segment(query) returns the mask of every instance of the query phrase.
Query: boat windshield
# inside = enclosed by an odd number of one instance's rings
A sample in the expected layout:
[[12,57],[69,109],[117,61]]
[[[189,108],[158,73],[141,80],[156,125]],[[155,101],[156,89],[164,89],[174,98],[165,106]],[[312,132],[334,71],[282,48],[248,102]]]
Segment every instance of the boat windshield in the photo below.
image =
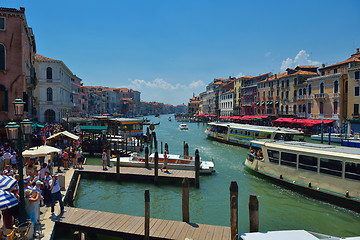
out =
[[274,139],[275,140],[293,141],[304,141],[304,136],[301,134],[288,134],[280,133],[276,133]]

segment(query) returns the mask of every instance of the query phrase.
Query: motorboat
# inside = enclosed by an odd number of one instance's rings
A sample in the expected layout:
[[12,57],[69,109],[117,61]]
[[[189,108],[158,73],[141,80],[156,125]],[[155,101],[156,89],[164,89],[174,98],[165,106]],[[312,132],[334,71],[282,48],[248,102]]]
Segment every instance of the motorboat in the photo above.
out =
[[182,122],[179,126],[180,130],[188,130],[188,128],[187,124],[183,123]]
[[351,209],[360,213],[360,151],[355,148],[304,142],[271,140],[254,140],[248,154],[244,164],[250,170],[267,177],[285,186],[321,200],[327,201],[343,207]]
[[170,118],[169,116],[168,121],[172,121],[171,116]]
[[[168,169],[189,170],[194,171],[195,167],[195,157],[189,156],[180,155],[172,154],[167,154]],[[145,167],[145,157],[138,153],[133,153],[128,157],[120,157],[120,166],[135,167]],[[215,165],[213,161],[204,161],[200,159],[200,174],[211,174],[214,170],[214,165]],[[154,167],[155,158],[155,154],[153,152],[149,157],[149,167]],[[159,167],[163,165],[164,159],[164,154],[158,154],[159,158],[158,159]],[[110,161],[116,164],[117,158],[111,158]]]
[[[345,139],[351,139],[355,136],[352,135],[336,133],[331,133],[330,136],[330,142],[336,143],[340,143]],[[313,134],[315,135],[311,135],[311,140],[317,141],[321,141],[321,134]],[[329,133],[323,133],[323,142],[328,142],[329,138]]]

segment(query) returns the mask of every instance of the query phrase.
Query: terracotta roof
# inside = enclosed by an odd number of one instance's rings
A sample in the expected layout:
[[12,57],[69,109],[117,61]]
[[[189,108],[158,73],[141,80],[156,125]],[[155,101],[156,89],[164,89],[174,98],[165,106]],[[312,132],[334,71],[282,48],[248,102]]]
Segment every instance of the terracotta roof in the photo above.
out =
[[316,66],[298,66],[294,69],[301,68],[319,68]]
[[357,53],[351,55],[351,57],[344,61],[334,64],[320,68],[318,69],[321,70],[322,70],[334,67],[345,64],[352,62],[360,62],[360,53],[357,52]]
[[58,60],[54,60],[56,59],[49,58],[36,53],[35,55],[35,59],[37,60],[48,61],[60,61]]

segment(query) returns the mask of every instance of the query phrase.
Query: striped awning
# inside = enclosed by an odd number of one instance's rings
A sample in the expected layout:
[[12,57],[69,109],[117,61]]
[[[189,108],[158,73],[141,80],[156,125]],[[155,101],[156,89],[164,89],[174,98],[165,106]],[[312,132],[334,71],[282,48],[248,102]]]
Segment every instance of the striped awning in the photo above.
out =
[[10,208],[16,206],[18,203],[18,198],[15,196],[16,195],[7,191],[0,190],[0,210],[2,210]]
[[0,175],[0,190],[2,190],[6,191],[12,189],[17,183],[16,179],[12,178],[14,177],[4,175]]

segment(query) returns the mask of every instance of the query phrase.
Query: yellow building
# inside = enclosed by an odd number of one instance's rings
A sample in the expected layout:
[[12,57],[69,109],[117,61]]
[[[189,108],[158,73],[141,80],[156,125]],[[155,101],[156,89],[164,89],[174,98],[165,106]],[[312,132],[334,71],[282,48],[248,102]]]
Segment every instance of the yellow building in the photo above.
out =
[[[323,65],[319,70],[321,76],[309,79],[308,78],[307,85],[308,89],[312,92],[311,113],[311,118],[320,119],[329,119],[336,120],[338,127],[341,121],[346,120],[351,116],[356,107],[355,102],[355,79],[353,85],[349,87],[348,76],[349,68],[351,68],[354,63],[360,62],[360,54],[358,48],[356,53],[351,55],[351,57],[344,61],[328,66]],[[354,69],[354,77],[356,72]]]
[[360,96],[360,55],[359,48],[358,48],[356,53],[352,55],[354,57],[354,61],[349,64],[348,73],[348,100],[347,104],[348,108],[347,115],[347,119],[350,124],[349,130],[350,129],[351,129],[358,133],[360,132]]

